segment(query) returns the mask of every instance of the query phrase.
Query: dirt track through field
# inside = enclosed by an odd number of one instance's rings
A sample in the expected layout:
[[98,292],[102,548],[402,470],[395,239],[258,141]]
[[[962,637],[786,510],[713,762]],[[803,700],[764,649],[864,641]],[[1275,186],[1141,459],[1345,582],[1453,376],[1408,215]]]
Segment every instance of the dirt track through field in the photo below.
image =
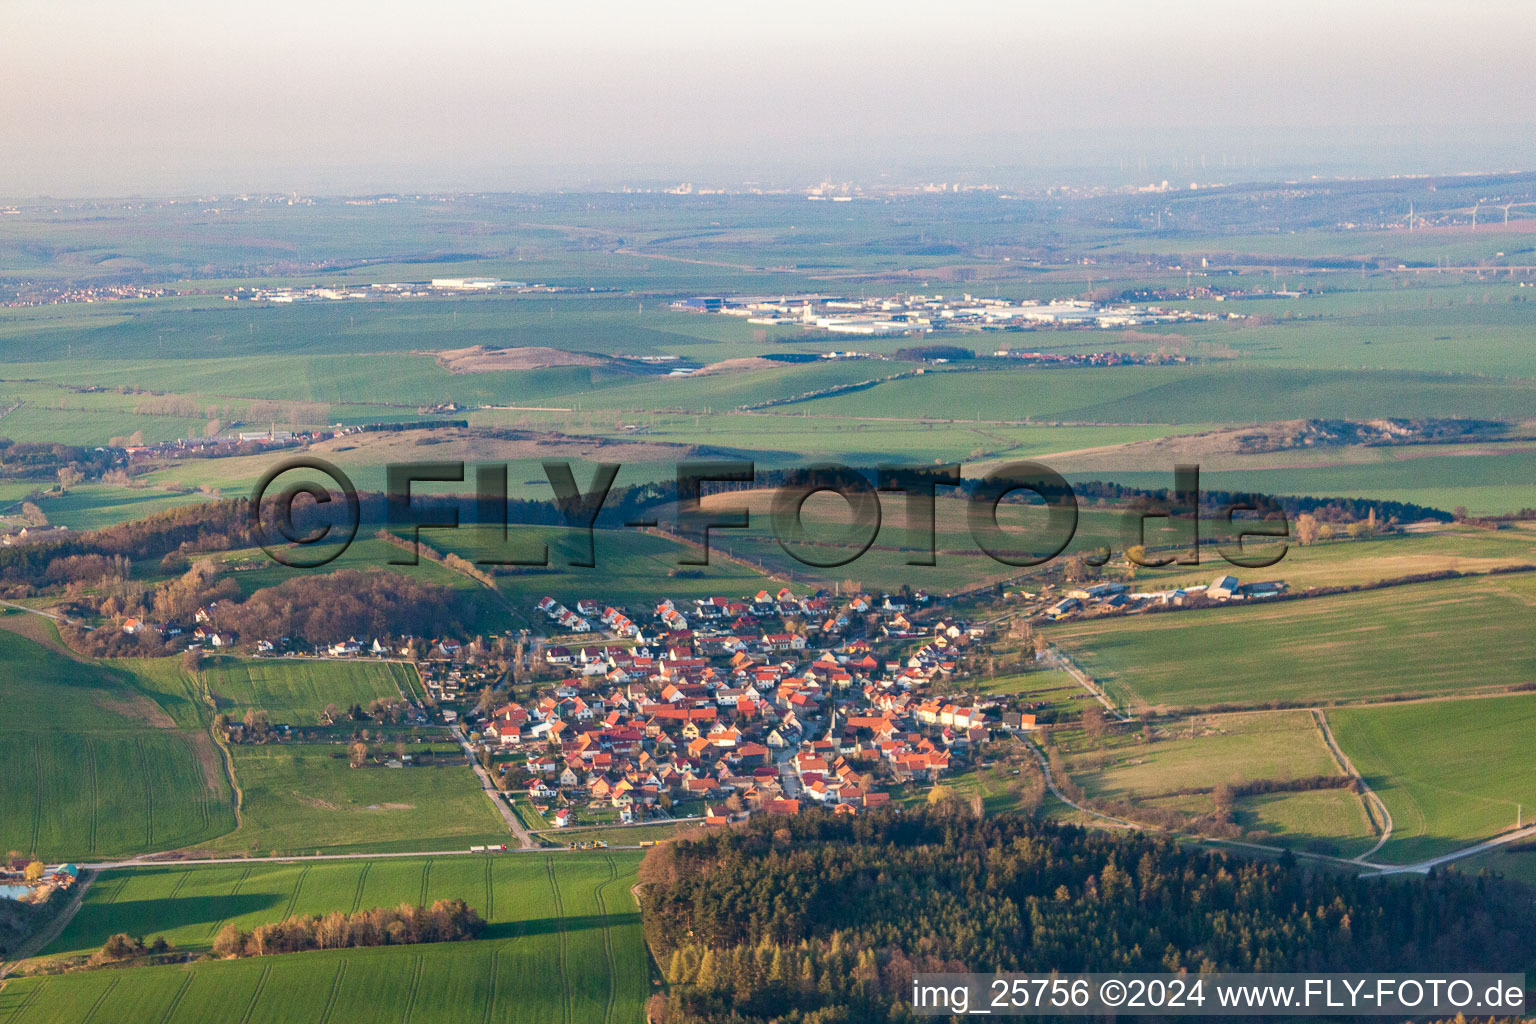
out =
[[1358,863],[1369,864],[1369,858],[1378,852],[1389,840],[1393,831],[1393,819],[1385,804],[1370,787],[1337,742],[1321,709],[1312,709],[1312,716],[1334,760],[1345,773],[1353,778],[1360,789],[1360,795],[1368,816],[1379,835],[1375,845],[1354,859]]

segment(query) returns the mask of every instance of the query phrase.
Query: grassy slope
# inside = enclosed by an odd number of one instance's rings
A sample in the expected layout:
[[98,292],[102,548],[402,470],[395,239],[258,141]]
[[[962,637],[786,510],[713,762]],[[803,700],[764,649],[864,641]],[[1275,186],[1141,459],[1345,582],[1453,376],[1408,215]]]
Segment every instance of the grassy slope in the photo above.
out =
[[[0,630],[0,664],[6,674],[11,713],[0,720],[0,753],[8,770],[0,774],[0,830],[12,847],[51,859],[93,860],[186,847],[231,851],[390,850],[505,841],[505,828],[469,770],[458,763],[398,770],[379,767],[349,769],[343,744],[236,746],[235,772],[244,792],[243,821],[237,830],[222,762],[207,735],[207,714],[199,684],[181,671],[177,659],[76,661],[8,630]],[[412,685],[404,667],[382,663],[283,661],[248,662],[225,658],[212,663],[208,679],[225,712],[237,716],[247,707],[264,707],[276,720],[311,726],[326,703],[363,703]]]
[[1339,744],[1387,806],[1394,819],[1394,834],[1379,858],[1391,862],[1408,862],[1443,853],[1515,825],[1517,804],[1524,804],[1528,824],[1536,803],[1536,695],[1328,711],[1328,717]]
[[[1525,528],[1491,531],[1444,526],[1426,533],[1413,533],[1360,540],[1335,540],[1306,546],[1290,543],[1281,561],[1271,568],[1254,570],[1234,569],[1213,552],[1203,553],[1201,567],[1170,566],[1162,569],[1137,568],[1136,583],[1137,588],[1160,589],[1209,583],[1215,576],[1229,572],[1246,581],[1281,577],[1295,590],[1316,587],[1356,585],[1423,573],[1447,571],[1484,572],[1495,568],[1536,563],[1536,532]],[[1221,536],[1213,527],[1202,527],[1202,535]]]
[[483,793],[473,773],[462,762],[393,769],[374,764],[351,769],[344,744],[283,744],[235,747],[235,771],[244,792],[241,827],[207,845],[210,851],[267,853],[356,852],[433,849],[508,841],[506,827]]
[[1133,619],[1075,623],[1046,629],[1049,636],[1072,652],[1086,670],[1105,680],[1122,699],[1141,705],[1200,708],[1220,704],[1264,706],[1272,702],[1328,702],[1411,694],[1443,694],[1514,685],[1536,679],[1536,652],[1521,641],[1536,592],[1536,578],[1518,575],[1435,582],[1314,599],[1161,614]]
[[[1068,759],[1075,779],[1090,796],[1117,801],[1140,800],[1151,806],[1170,806],[1192,813],[1207,813],[1215,806],[1209,794],[1188,794],[1175,791],[1265,780],[1282,781],[1321,775],[1341,775],[1309,713],[1300,711],[1196,718],[1158,730],[1158,741],[1147,745],[1133,738],[1101,751],[1081,747]],[[1240,798],[1234,806],[1234,820],[1246,830],[1269,833],[1273,842],[1318,848],[1327,843],[1327,852],[1362,853],[1374,840],[1359,797],[1343,789],[1311,792],[1277,793]]]
[[190,720],[170,715],[129,668],[75,660],[8,631],[0,630],[0,674],[5,678],[6,713],[0,721],[0,830],[9,846],[50,859],[86,859],[174,848],[205,841],[235,827],[228,789],[210,739]]
[[[640,1021],[647,990],[647,960],[629,890],[638,857],[617,854],[481,857],[222,868],[175,868],[107,874],[51,952],[89,949],[117,929],[165,935],[178,947],[204,950],[226,918],[246,927],[293,913],[317,913],[457,896],[475,906],[490,924],[483,939],[467,943],[293,954],[279,957],[12,981],[0,993],[0,1010],[9,1024],[49,1024],[79,1021],[99,1002],[93,1021],[238,1019],[257,1024],[399,1020],[408,1024],[463,1021],[467,1010],[488,1021]],[[156,921],[173,922],[173,927],[156,932]]]
[[333,703],[344,710],[355,703],[367,707],[370,702],[381,697],[393,698],[414,692],[414,670],[404,664],[388,662],[349,662],[277,659],[254,660],[220,657],[207,664],[208,685],[221,711],[237,719],[248,709],[257,708],[268,711],[273,722],[313,726],[327,705]]
[[1192,368],[1135,366],[1111,369],[1007,369],[994,371],[933,373],[883,384],[859,392],[805,402],[810,415],[960,418],[990,420],[1044,420],[1083,423],[1159,423],[1258,422],[1302,417],[1365,418],[1380,416],[1460,416],[1519,419],[1536,415],[1536,399],[1526,381],[1402,370],[1311,370],[1245,365],[1221,365]]

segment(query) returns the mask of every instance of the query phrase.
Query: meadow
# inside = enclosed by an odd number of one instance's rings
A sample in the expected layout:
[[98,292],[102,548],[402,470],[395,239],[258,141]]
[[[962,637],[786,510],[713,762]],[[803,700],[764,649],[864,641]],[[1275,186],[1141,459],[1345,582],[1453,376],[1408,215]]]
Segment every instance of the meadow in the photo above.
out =
[[203,846],[205,852],[284,854],[327,852],[380,852],[434,849],[507,842],[508,830],[471,770],[456,756],[446,763],[393,768],[373,763],[357,768],[350,767],[346,743],[234,745],[234,769],[243,793],[240,828]]
[[0,1012],[8,1024],[73,1024],[88,1017],[94,1022],[239,1020],[255,1024],[375,1022],[382,1011],[406,1024],[462,1021],[468,1011],[477,1020],[515,1022],[640,1022],[650,969],[630,890],[638,855],[615,851],[587,854],[475,856],[195,868],[154,868],[106,873],[94,884],[76,918],[47,953],[87,952],[116,930],[164,936],[177,948],[204,951],[225,922],[245,928],[297,914],[359,909],[456,897],[465,899],[489,924],[481,938],[470,942],[291,954],[275,957],[11,980],[0,993]]
[[594,566],[590,568],[570,564],[586,557],[585,537],[558,527],[512,527],[505,545],[496,529],[476,528],[423,533],[427,542],[468,559],[526,557],[546,543],[549,547],[549,567],[511,568],[495,573],[498,591],[516,612],[526,616],[541,596],[552,596],[572,607],[581,598],[629,604],[647,611],[665,597],[680,599],[724,594],[751,595],[774,581],[759,569],[714,556],[708,566],[683,565],[682,558],[695,556],[693,549],[669,538],[629,529],[594,529]]
[[1300,418],[1457,417],[1524,419],[1536,416],[1536,396],[1526,380],[1406,370],[1300,369],[1247,365],[1208,365],[1204,366],[1035,369],[1031,368],[936,372],[882,384],[857,392],[803,402],[809,415],[888,417],[895,419],[927,418],[962,421],[1038,421],[1087,424],[1164,423],[1253,423]]
[[[1200,814],[1209,813],[1216,807],[1210,791],[1218,786],[1342,775],[1309,712],[1290,711],[1193,717],[1157,727],[1151,744],[1134,735],[1113,738],[1100,747],[1075,736],[1069,746],[1068,763],[1073,779],[1093,798]],[[1364,852],[1375,840],[1360,798],[1345,788],[1242,796],[1233,802],[1233,821],[1245,830],[1267,833],[1270,842],[1323,852],[1352,855]]]
[[97,859],[193,845],[232,830],[235,823],[225,771],[206,732],[174,718],[125,669],[72,658],[7,629],[0,629],[0,677],[5,679],[6,712],[0,720],[0,839],[7,847],[50,859]]
[[1045,627],[1046,636],[1063,647],[1119,701],[1137,708],[1203,708],[1219,705],[1262,707],[1278,703],[1321,704],[1416,695],[1463,693],[1501,689],[1536,681],[1536,651],[1524,639],[1532,601],[1536,599],[1536,577],[1522,574],[1430,582],[1334,596],[1173,612],[1122,619],[1104,619]]
[[506,841],[506,828],[455,749],[445,763],[401,769],[348,767],[346,744],[235,745],[233,770],[242,792],[238,828],[226,767],[209,734],[204,679],[221,711],[238,720],[250,707],[267,710],[273,721],[311,727],[328,703],[344,707],[417,690],[411,669],[393,663],[213,658],[202,681],[188,676],[176,658],[95,661],[67,656],[52,633],[52,648],[14,630],[24,628],[44,640],[51,639],[42,621],[7,612],[0,633],[0,666],[13,712],[0,719],[0,753],[8,769],[0,775],[0,835],[7,846],[49,858],[92,861],[188,847],[229,852],[416,849]]
[[[1293,592],[1311,587],[1351,586],[1425,573],[1449,571],[1475,573],[1536,563],[1536,531],[1524,526],[1493,531],[1446,524],[1412,532],[1357,539],[1339,538],[1307,545],[1289,542],[1283,559],[1271,568],[1258,570],[1235,569],[1212,552],[1203,551],[1201,566],[1137,567],[1134,581],[1138,589],[1164,589],[1209,583],[1216,575],[1231,572],[1242,579],[1283,578]],[[1202,522],[1202,536],[1219,537],[1225,526]]]
[[97,529],[145,517],[179,506],[209,500],[210,495],[196,490],[169,491],[150,487],[124,487],[101,484],[81,484],[62,492],[46,492],[37,503],[51,524],[78,530]]
[[1474,700],[1455,700],[1365,708],[1332,709],[1326,713],[1338,743],[1393,815],[1393,835],[1376,858],[1385,863],[1408,863],[1444,853],[1513,827],[1522,808],[1526,825],[1536,814],[1536,715],[1536,695],[1523,695]]
[[[1417,446],[1400,449],[1368,449],[1375,459],[1364,463],[1357,458],[1358,449],[1285,453],[1218,462],[1214,468],[1201,467],[1202,488],[1274,494],[1300,494],[1409,502],[1448,511],[1463,507],[1476,516],[1508,514],[1536,506],[1536,453],[1520,443],[1500,446]],[[1134,487],[1167,487],[1166,474],[1128,469],[1071,470],[1069,461],[1058,469],[1071,480],[1111,478]]]
[[347,661],[300,659],[244,659],[222,656],[207,660],[203,665],[208,687],[220,711],[238,720],[249,708],[267,711],[273,722],[301,725],[314,725],[327,706],[334,704],[344,711],[355,704],[365,707],[378,698],[416,697],[421,692],[413,668],[401,662]]
[[570,433],[736,449],[749,454],[762,466],[802,464],[820,460],[835,460],[859,467],[884,463],[974,462],[979,459],[1026,458],[1166,436],[1175,429],[1162,425],[1063,427],[956,423],[928,420],[878,420],[826,415],[806,416],[804,402],[779,411],[683,414],[649,411],[626,417],[619,424],[591,412],[576,413],[487,410],[473,412],[468,416],[471,425],[529,428],[544,427]]

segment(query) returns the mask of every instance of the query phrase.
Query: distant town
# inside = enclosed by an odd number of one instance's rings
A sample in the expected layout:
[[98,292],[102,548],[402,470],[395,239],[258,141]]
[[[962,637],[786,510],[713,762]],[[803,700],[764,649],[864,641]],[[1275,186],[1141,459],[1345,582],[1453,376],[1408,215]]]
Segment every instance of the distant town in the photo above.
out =
[[935,331],[1013,331],[1068,328],[1120,329],[1174,323],[1245,319],[1245,314],[1202,312],[1154,306],[1139,307],[1127,304],[1105,304],[1086,300],[1028,301],[980,297],[967,293],[956,296],[915,294],[876,298],[857,298],[820,294],[789,296],[698,296],[672,302],[672,309],[745,318],[747,323],[768,326],[791,326],[837,334],[864,335],[920,334]]

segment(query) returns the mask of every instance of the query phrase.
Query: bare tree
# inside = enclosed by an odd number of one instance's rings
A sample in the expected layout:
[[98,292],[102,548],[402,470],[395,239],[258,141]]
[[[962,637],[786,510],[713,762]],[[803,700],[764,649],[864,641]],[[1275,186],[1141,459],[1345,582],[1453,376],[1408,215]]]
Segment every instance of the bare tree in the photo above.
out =
[[1105,735],[1106,727],[1106,721],[1103,708],[1096,703],[1084,709],[1082,713],[1082,725],[1086,738],[1096,744],[1100,743]]

